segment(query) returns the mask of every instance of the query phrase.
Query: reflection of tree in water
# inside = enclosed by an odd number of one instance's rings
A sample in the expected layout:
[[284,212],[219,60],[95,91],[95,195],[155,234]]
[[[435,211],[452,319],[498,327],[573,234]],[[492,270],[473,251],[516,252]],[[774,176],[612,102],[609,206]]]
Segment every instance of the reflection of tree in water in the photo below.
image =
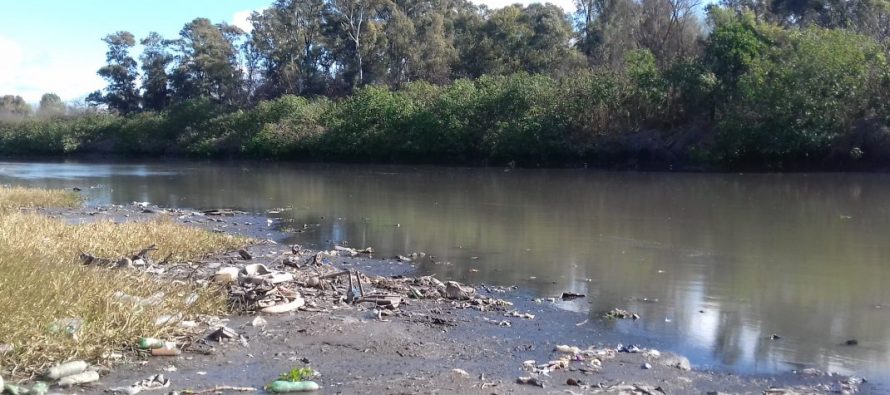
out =
[[[872,306],[888,302],[884,286],[890,271],[883,262],[890,249],[883,239],[890,224],[890,210],[884,203],[890,195],[890,184],[883,175],[761,175],[613,173],[572,170],[503,171],[499,169],[468,169],[268,164],[209,164],[185,162],[147,166],[140,175],[105,168],[100,176],[74,180],[36,177],[27,181],[37,186],[106,185],[89,193],[99,201],[122,203],[145,200],[165,206],[201,208],[227,207],[255,211],[292,206],[280,215],[288,227],[319,224],[293,236],[293,241],[323,247],[344,239],[354,246],[373,246],[382,257],[424,251],[436,259],[418,261],[419,271],[467,281],[531,287],[541,296],[555,296],[568,289],[592,296],[578,305],[599,313],[616,306],[634,309],[645,318],[636,324],[615,326],[617,330],[656,334],[683,349],[703,348],[722,364],[754,368],[779,361],[811,363],[828,366],[887,362],[888,314]],[[859,338],[863,346],[853,348],[836,346],[848,338]],[[779,341],[765,341],[772,332],[783,336]],[[18,181],[0,175],[0,183]]]

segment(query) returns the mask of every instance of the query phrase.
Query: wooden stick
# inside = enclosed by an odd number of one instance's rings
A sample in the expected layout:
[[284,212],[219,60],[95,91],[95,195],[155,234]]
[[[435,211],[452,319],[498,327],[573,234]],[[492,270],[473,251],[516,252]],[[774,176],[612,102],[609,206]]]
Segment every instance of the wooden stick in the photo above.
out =
[[[325,279],[338,277],[346,274],[350,274],[350,271],[346,270],[343,271],[329,274],[325,275],[319,277],[320,280]],[[351,279],[350,277],[350,281],[351,283]]]
[[358,271],[354,271],[354,273],[358,282],[358,285],[360,293],[361,298],[364,298],[365,296],[362,283],[361,280],[361,276],[359,272]]
[[225,391],[248,392],[255,392],[259,389],[252,387],[246,387],[224,386],[217,386],[212,388],[200,390],[183,390],[179,392],[182,394],[188,394],[193,395],[209,393],[215,393]]

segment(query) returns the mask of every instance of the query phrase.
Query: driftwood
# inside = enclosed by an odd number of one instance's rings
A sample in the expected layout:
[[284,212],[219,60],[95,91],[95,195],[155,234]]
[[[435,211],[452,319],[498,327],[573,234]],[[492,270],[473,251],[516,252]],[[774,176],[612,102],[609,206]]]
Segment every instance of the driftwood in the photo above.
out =
[[159,250],[158,249],[158,247],[154,244],[153,244],[149,246],[145,248],[144,248],[134,255],[133,255],[132,259],[144,259],[148,253]]
[[193,395],[211,393],[218,393],[226,391],[245,392],[255,392],[259,389],[252,387],[247,387],[225,386],[217,386],[215,387],[206,389],[198,390],[182,390],[178,392],[181,394],[186,394]]
[[376,295],[372,295],[364,296],[355,301],[358,303],[363,303],[367,302],[374,303],[378,306],[397,308],[400,304],[402,300],[402,295],[382,294],[378,294]]
[[231,216],[247,214],[246,212],[242,211],[235,210],[229,209],[214,209],[212,210],[206,210],[201,212],[205,215],[212,216]]

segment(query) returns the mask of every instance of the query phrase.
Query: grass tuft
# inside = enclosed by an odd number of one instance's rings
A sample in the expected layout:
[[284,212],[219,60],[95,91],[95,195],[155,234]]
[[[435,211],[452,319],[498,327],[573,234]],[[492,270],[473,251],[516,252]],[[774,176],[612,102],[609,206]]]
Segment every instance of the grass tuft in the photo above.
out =
[[[74,206],[80,201],[63,192],[0,187],[0,204],[0,285],[0,343],[13,346],[13,351],[0,354],[0,376],[26,378],[50,365],[72,359],[85,359],[95,363],[105,362],[109,353],[133,347],[140,336],[167,337],[178,331],[176,321],[157,326],[156,321],[169,314],[186,318],[201,314],[217,314],[225,311],[226,298],[218,289],[162,279],[136,271],[124,271],[84,266],[78,261],[81,250],[102,257],[114,258],[132,254],[149,245],[156,244],[159,249],[153,256],[158,260],[170,255],[173,262],[196,259],[211,253],[234,249],[248,243],[247,239],[213,233],[164,220],[118,224],[107,221],[80,225],[69,224],[37,214],[16,212],[15,208],[25,207]],[[120,298],[121,293],[156,301],[139,304],[128,298]],[[198,301],[189,302],[195,295]]]
[[73,192],[57,190],[17,187],[0,187],[0,214],[7,212],[24,208],[37,208],[48,207],[69,208],[79,206],[82,202],[81,197]]

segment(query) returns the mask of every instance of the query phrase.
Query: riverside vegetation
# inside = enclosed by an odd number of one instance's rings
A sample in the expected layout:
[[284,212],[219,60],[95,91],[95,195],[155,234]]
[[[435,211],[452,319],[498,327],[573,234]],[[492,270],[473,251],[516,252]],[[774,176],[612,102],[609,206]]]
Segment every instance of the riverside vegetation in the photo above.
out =
[[[99,269],[83,265],[79,257],[82,251],[104,256],[125,256],[155,243],[160,256],[170,256],[173,263],[199,258],[207,254],[239,247],[247,243],[246,239],[218,234],[162,220],[117,224],[107,220],[75,225],[19,208],[76,207],[81,203],[77,194],[61,191],[0,187],[0,318],[3,348],[0,352],[0,372],[5,378],[27,377],[54,363],[75,358],[106,362],[114,353],[141,336],[165,336],[175,330],[175,322],[157,324],[157,320],[166,314],[189,316],[218,313],[227,308],[225,294],[208,288],[173,283],[135,271]],[[121,297],[121,293],[142,298],[162,297],[156,303],[136,305]]]
[[830,0],[808,3],[778,1],[768,4],[729,1],[706,8],[706,27],[699,20],[698,3],[690,0],[645,0],[577,1],[577,13],[570,16],[554,5],[517,5],[491,10],[458,0],[380,1],[365,0],[297,1],[280,0],[252,17],[253,31],[248,35],[233,26],[199,18],[185,25],[178,40],[166,40],[154,33],[142,41],[141,76],[129,51],[136,43],[131,33],[120,32],[107,36],[108,64],[98,71],[110,86],[89,96],[90,107],[67,112],[59,109],[57,97],[47,96],[36,115],[27,116],[20,99],[8,97],[7,116],[0,123],[0,153],[8,155],[101,153],[400,162],[544,165],[665,166],[782,169],[812,167],[855,168],[879,166],[890,161],[890,67],[887,62],[890,7],[882,0],[838,7]]

